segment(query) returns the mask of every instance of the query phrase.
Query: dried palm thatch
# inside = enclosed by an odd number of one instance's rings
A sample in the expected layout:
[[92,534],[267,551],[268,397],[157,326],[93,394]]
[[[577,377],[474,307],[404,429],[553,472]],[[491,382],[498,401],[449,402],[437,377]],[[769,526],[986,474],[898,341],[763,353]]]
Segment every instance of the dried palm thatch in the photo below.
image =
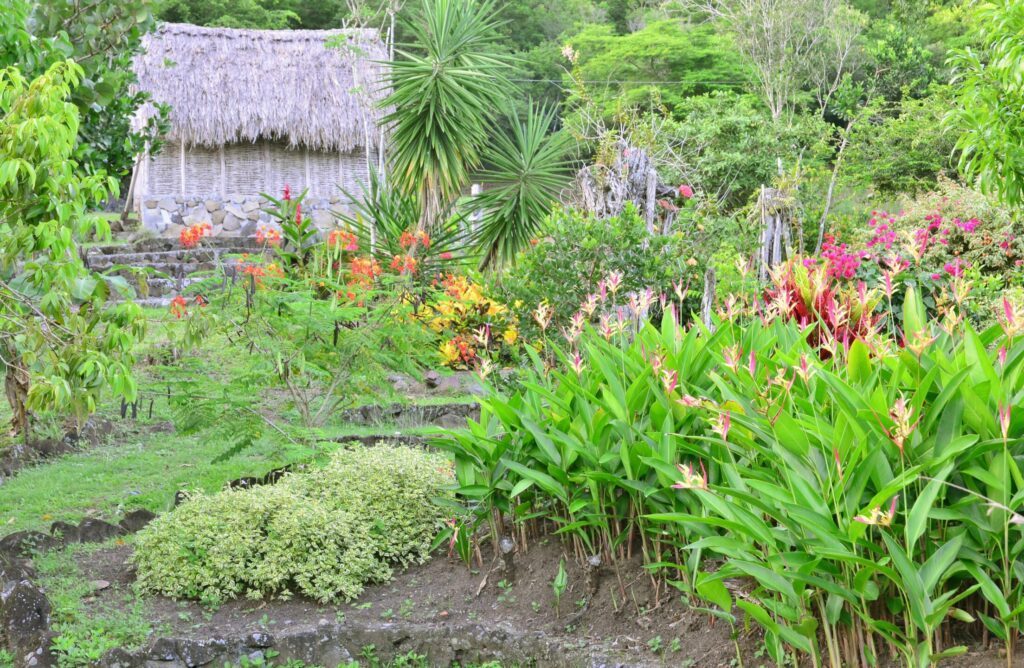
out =
[[[378,143],[374,129],[381,115],[377,102],[385,96],[383,62],[388,54],[375,30],[283,31],[229,29],[165,23],[143,39],[144,52],[133,63],[139,89],[151,93],[154,101],[172,105],[170,140],[183,140],[187,145],[214,147],[234,142],[254,142],[262,138],[320,150],[349,151]],[[152,104],[145,105],[134,120],[139,127],[154,110]]]

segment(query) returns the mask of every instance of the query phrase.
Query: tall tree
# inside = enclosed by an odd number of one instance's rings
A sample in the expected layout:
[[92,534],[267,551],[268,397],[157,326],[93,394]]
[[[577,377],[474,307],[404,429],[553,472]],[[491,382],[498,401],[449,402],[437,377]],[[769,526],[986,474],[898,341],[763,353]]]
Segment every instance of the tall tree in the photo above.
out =
[[1008,204],[1017,206],[1024,202],[1024,110],[1024,79],[1021,74],[1024,57],[1024,4],[1017,0],[993,0],[978,8],[980,48],[960,50],[952,59],[955,70],[954,86],[958,91],[957,107],[950,115],[949,121],[963,129],[956,146],[961,151],[959,167],[966,177],[977,179],[982,191],[995,194]]
[[801,94],[807,92],[817,95],[818,104],[824,107],[835,92],[855,53],[853,43],[866,24],[862,16],[842,0],[680,0],[682,6],[689,11],[702,12],[716,20],[720,28],[731,33],[740,52],[748,59],[755,69],[761,94],[775,120],[792,113]]
[[395,50],[400,57],[391,64],[391,93],[382,103],[390,111],[383,121],[389,125],[389,159],[393,183],[407,192],[418,194],[422,211],[420,226],[426,229],[435,228],[440,214],[454,199],[468,182],[469,172],[481,163],[481,151],[489,138],[496,117],[505,104],[513,87],[507,78],[509,60],[496,49],[497,24],[493,2],[468,0],[423,0],[420,12],[403,18],[412,40]]

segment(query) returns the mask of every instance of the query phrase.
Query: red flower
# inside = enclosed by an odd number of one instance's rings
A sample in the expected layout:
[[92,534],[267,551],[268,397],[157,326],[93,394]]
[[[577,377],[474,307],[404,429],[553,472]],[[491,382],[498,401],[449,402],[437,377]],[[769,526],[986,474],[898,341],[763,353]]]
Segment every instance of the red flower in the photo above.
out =
[[291,198],[289,185],[285,183],[284,189],[283,200],[286,201],[290,201]]
[[302,219],[301,207],[301,203],[300,203],[296,205],[296,215],[295,220],[296,224],[297,224],[301,223]]
[[180,319],[188,315],[187,308],[187,303],[183,296],[177,295],[171,302],[169,308],[170,312],[177,318]]
[[343,251],[354,252],[358,250],[358,240],[355,234],[344,230],[333,230],[328,237],[328,246],[333,247],[340,246]]
[[685,199],[689,199],[693,197],[694,193],[692,187],[686,184],[681,184],[678,188],[679,195]]

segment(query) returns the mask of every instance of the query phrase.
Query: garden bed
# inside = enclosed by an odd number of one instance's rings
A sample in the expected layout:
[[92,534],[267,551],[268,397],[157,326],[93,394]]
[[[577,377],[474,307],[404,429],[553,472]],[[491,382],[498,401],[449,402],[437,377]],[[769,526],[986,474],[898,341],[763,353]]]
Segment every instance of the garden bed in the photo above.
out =
[[[635,562],[617,575],[603,571],[595,597],[585,604],[585,575],[567,561],[569,583],[556,612],[551,585],[563,552],[553,539],[516,558],[516,579],[511,584],[501,579],[501,572],[469,571],[462,562],[439,555],[427,563],[398,574],[391,583],[370,587],[352,604],[323,605],[301,598],[284,601],[235,600],[214,608],[157,597],[144,600],[145,616],[155,631],[147,647],[128,652],[116,651],[107,656],[106,665],[194,665],[272,658],[276,663],[295,658],[314,665],[332,665],[358,657],[372,644],[381,660],[412,652],[429,657],[430,665],[498,660],[507,665],[639,665],[732,666],[739,651],[745,662],[755,659],[760,638],[743,634],[734,642],[729,625],[683,607],[674,591],[663,592],[660,604],[655,599],[649,579]],[[86,613],[108,614],[111,609],[129,610],[137,604],[132,593],[131,545],[125,544],[76,554],[82,581],[111,583],[86,599]]]

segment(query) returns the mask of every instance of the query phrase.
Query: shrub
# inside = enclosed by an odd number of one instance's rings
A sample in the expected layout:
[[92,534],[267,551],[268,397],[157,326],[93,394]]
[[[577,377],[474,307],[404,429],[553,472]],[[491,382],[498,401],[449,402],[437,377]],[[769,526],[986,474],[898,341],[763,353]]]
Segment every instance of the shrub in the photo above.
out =
[[630,207],[618,217],[597,219],[577,211],[563,210],[553,213],[546,223],[544,233],[529,250],[521,255],[517,269],[505,278],[502,286],[507,294],[505,302],[513,306],[524,334],[529,340],[538,334],[530,312],[543,300],[553,308],[555,324],[565,325],[598,281],[613,272],[622,273],[622,285],[619,291],[622,295],[650,288],[671,294],[673,279],[684,275],[694,285],[699,285],[700,267],[687,265],[689,257],[683,255],[681,240],[673,236],[651,236],[642,218]]
[[389,580],[393,563],[402,566],[426,560],[433,537],[444,524],[443,512],[431,499],[442,496],[451,478],[449,462],[440,456],[403,446],[345,449],[334,454],[327,465],[316,471],[288,476],[275,485],[196,496],[158,519],[137,535],[134,561],[138,568],[138,586],[144,591],[175,597],[219,601],[239,597],[287,596],[296,591],[322,602],[352,599],[360,594],[365,583]]

